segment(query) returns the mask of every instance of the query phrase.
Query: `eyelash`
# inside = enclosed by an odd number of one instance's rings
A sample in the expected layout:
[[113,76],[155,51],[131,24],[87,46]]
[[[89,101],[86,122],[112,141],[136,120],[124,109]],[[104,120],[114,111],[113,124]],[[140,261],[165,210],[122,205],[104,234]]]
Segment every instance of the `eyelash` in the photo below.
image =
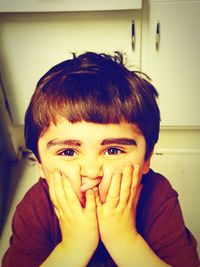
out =
[[[111,156],[116,155],[117,155],[125,153],[125,151],[116,147],[110,147],[104,152],[105,156],[108,151],[108,155],[111,155],[109,156],[113,155]],[[113,153],[109,154],[109,150],[110,152],[114,152],[115,151],[116,152],[118,153]],[[113,151],[111,150],[115,150]]]
[[[76,152],[74,149],[66,149],[62,150],[62,151],[58,153],[58,155],[63,156],[73,157]],[[69,155],[63,154],[66,152],[70,152],[71,153],[72,151],[73,155],[67,154]]]
[[[122,154],[126,153],[125,152],[125,151],[119,148],[115,147],[111,147],[107,148],[105,152],[102,154],[109,156],[114,156]],[[69,157],[73,157],[75,153],[76,154],[77,152],[73,149],[72,149],[68,148],[70,149],[65,149],[58,153],[58,155],[63,156]],[[68,152],[67,153],[67,154],[64,153]]]

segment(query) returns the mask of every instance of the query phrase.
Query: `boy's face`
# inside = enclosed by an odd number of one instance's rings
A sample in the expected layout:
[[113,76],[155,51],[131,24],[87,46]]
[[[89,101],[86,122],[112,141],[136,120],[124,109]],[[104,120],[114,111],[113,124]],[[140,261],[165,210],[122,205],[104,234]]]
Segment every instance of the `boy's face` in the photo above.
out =
[[134,124],[130,124],[123,122],[119,124],[97,124],[85,122],[85,121],[74,123],[73,124],[64,119],[56,125],[52,124],[43,136],[39,137],[38,148],[41,161],[39,165],[41,173],[41,176],[47,179],[50,173],[58,169],[67,176],[73,188],[83,205],[84,205],[84,199],[85,191],[98,185],[101,201],[105,202],[111,180],[111,176],[114,170],[118,169],[122,170],[126,164],[139,164],[141,169],[141,176],[149,171],[150,157],[146,162],[145,159],[146,143],[144,137],[139,130]]

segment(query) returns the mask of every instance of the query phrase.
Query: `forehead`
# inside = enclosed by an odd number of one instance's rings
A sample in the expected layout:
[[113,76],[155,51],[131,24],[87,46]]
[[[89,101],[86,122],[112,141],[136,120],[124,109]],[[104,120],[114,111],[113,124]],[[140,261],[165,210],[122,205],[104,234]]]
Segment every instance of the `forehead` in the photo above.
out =
[[118,124],[101,124],[88,122],[84,121],[73,123],[72,123],[67,120],[63,119],[63,120],[58,122],[55,126],[52,122],[50,126],[40,138],[44,139],[63,138],[71,138],[81,140],[83,141],[88,139],[90,141],[99,139],[100,140],[110,137],[129,137],[144,136],[136,125],[131,123],[121,122]]

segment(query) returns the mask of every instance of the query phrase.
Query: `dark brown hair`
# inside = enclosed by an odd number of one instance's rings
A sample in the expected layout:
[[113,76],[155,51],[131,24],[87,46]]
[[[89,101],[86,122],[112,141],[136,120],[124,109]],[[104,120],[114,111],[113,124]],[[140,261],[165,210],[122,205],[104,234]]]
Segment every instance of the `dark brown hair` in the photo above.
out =
[[27,110],[25,118],[25,140],[27,148],[33,151],[39,160],[38,149],[38,139],[42,136],[52,123],[57,124],[59,117],[63,117],[73,123],[83,121],[104,124],[126,122],[136,124],[143,134],[146,141],[146,152],[145,159],[148,159],[149,155],[158,139],[160,123],[160,113],[156,101],[158,94],[156,90],[149,81],[138,73],[127,69],[124,64],[122,54],[117,53],[113,56],[88,52],[78,56],[73,55],[73,59],[67,60],[58,64],[52,68],[39,80]]

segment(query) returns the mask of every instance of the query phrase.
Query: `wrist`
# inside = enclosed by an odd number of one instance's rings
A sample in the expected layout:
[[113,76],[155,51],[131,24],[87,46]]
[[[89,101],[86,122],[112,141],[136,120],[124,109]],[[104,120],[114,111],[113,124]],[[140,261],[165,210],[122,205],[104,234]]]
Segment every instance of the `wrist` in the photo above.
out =
[[[75,261],[77,262],[77,266],[84,266],[88,263],[95,251],[98,245],[98,242],[94,244],[94,243],[87,242],[87,240],[83,240],[79,238],[78,241],[79,242],[71,242],[68,244],[66,244],[63,242],[60,243],[60,248],[63,252],[64,250],[65,255],[68,255],[68,258],[72,260],[73,262]],[[69,266],[71,267],[70,263]],[[85,265],[83,264],[84,262],[85,264]]]
[[43,263],[40,267],[53,267],[55,266],[64,267],[68,266],[73,267],[86,267],[91,258],[94,252],[93,250],[80,250],[79,247],[70,246],[65,244],[66,243],[60,242],[54,249],[47,259]]
[[138,232],[134,231],[131,234],[130,232],[126,234],[124,233],[119,234],[116,236],[107,240],[108,239],[104,240],[102,238],[102,241],[107,250],[117,265],[118,266],[122,266],[118,264],[122,262],[120,261],[125,258],[129,258],[133,254],[136,247],[137,247],[138,239],[140,239],[140,236]]
[[[123,244],[124,248],[130,244],[134,245],[133,244],[138,241],[137,240],[138,236],[140,236],[136,229],[132,229],[131,231],[120,231],[116,234],[110,235],[101,236],[101,239],[104,244],[108,249],[108,247],[117,246],[122,247]],[[106,237],[108,236],[109,238]]]
[[124,267],[129,267],[136,266],[141,267],[145,266],[162,267],[168,267],[170,266],[163,261],[154,253],[146,242],[142,237],[141,235],[137,234],[137,237],[136,235],[132,241],[130,237],[128,243],[126,240],[126,243],[121,243],[125,241],[124,240],[120,241],[120,243],[114,249],[114,245],[112,251],[109,251],[110,254],[117,266]]

